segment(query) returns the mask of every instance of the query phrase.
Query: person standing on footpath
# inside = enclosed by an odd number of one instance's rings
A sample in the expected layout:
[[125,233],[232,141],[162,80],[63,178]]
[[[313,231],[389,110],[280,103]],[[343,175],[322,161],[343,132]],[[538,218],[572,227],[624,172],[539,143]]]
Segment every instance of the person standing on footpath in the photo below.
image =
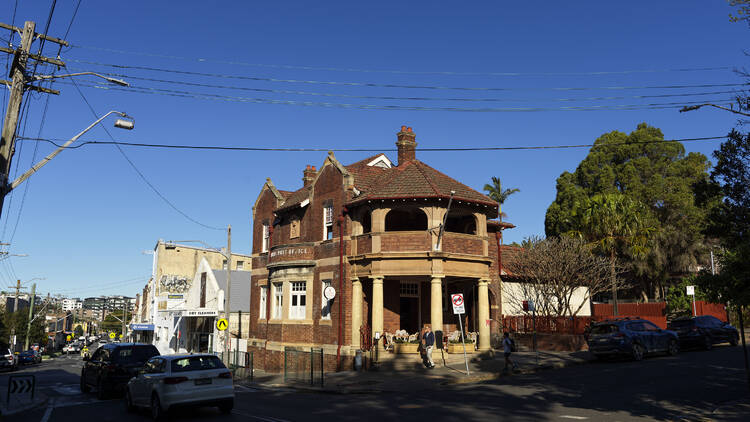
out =
[[431,330],[430,326],[425,323],[423,331],[422,344],[424,348],[426,356],[426,361],[425,363],[428,368],[433,369],[435,366],[432,357],[432,352],[434,347],[435,339],[434,333]]
[[508,332],[504,332],[502,344],[503,346],[505,361],[504,371],[508,371],[508,370],[511,365],[514,370],[518,368],[517,364],[511,359],[511,355],[515,348],[515,343],[510,337]]

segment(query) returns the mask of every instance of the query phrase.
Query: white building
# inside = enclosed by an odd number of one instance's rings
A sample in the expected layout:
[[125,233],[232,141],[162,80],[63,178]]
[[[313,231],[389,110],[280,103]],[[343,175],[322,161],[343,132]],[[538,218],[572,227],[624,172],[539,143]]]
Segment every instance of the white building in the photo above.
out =
[[83,305],[83,303],[80,299],[76,298],[66,298],[62,300],[62,310],[65,311],[69,311],[73,312],[77,310],[82,309]]

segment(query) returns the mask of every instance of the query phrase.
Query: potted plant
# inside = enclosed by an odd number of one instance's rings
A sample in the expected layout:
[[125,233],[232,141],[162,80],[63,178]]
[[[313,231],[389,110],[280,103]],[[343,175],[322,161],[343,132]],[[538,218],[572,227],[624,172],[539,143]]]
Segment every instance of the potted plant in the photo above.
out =
[[[453,339],[448,342],[447,352],[452,354],[454,353],[463,354],[464,350],[461,338],[460,337],[457,339]],[[474,342],[471,338],[465,337],[466,351],[467,354],[475,352]]]
[[393,338],[394,345],[393,349],[394,353],[406,354],[413,353],[418,353],[419,340],[413,340],[411,341],[407,338]]

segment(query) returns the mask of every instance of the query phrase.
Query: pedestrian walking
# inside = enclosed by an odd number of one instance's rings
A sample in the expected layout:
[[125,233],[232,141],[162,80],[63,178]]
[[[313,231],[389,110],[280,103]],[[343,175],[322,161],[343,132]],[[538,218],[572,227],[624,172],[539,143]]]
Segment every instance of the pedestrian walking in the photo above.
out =
[[502,344],[503,346],[505,361],[504,371],[508,371],[508,370],[511,365],[513,369],[518,369],[517,365],[511,358],[512,352],[515,351],[515,343],[513,339],[511,339],[508,332],[504,332]]
[[425,324],[423,329],[423,333],[421,341],[423,347],[425,351],[425,357],[424,362],[427,367],[431,369],[435,367],[432,357],[432,353],[434,348],[435,341],[435,337],[429,325]]

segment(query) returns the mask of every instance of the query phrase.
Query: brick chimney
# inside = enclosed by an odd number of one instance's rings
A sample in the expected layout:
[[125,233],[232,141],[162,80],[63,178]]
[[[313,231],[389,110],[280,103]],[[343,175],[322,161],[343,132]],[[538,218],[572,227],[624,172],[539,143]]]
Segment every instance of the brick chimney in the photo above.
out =
[[304,170],[303,171],[303,176],[302,180],[303,182],[303,186],[308,186],[314,179],[316,175],[317,171],[315,166],[307,165],[306,169]]
[[411,127],[402,126],[401,131],[397,133],[397,140],[396,144],[398,149],[398,164],[399,166],[415,159],[415,151],[417,144],[415,141],[415,135]]

